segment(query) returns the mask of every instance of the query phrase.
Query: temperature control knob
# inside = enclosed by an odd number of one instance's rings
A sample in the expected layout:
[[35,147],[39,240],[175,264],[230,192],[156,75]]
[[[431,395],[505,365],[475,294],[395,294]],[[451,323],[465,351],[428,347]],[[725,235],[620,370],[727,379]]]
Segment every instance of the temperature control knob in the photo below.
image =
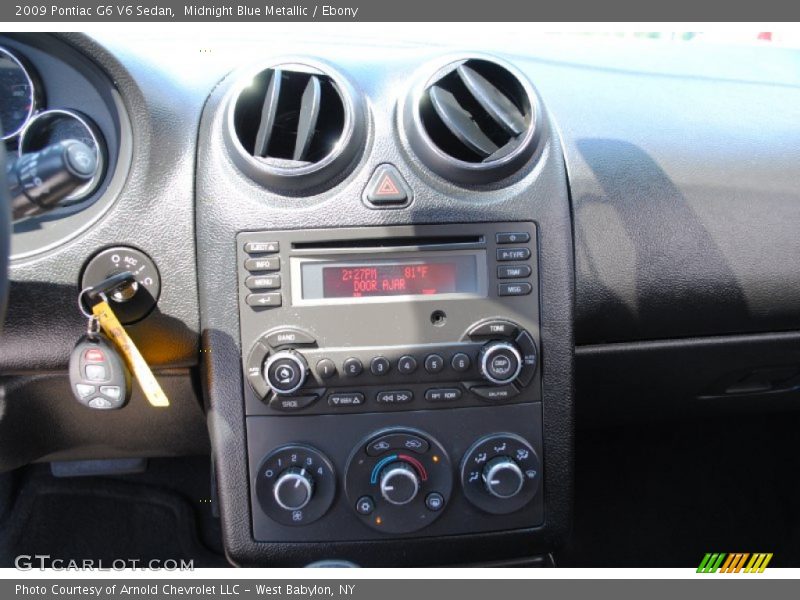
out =
[[417,495],[420,483],[418,475],[411,466],[403,462],[395,462],[388,465],[382,471],[380,477],[380,488],[381,494],[386,501],[395,505],[405,505],[412,501]]
[[273,496],[277,504],[285,510],[294,511],[303,509],[310,501],[313,495],[314,481],[306,469],[302,468],[292,467],[280,474],[273,486]]
[[488,381],[497,385],[509,384],[517,378],[522,368],[522,358],[519,351],[511,342],[490,342],[483,346],[479,354],[479,366],[482,376]]
[[525,475],[515,461],[505,455],[491,460],[483,470],[483,480],[488,492],[497,498],[506,499],[514,497],[521,491],[525,481]]
[[283,350],[269,357],[264,365],[263,376],[269,386],[276,394],[285,395],[292,394],[303,386],[306,380],[308,372],[308,365],[303,356],[292,350]]

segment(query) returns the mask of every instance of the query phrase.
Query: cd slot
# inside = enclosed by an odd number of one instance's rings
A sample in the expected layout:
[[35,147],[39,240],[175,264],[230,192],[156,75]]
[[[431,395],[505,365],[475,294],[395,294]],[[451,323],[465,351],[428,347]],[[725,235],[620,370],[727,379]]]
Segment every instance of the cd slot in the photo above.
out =
[[293,250],[312,251],[330,249],[355,249],[359,250],[370,249],[404,248],[413,249],[439,247],[457,248],[470,247],[480,247],[485,246],[485,237],[481,235],[456,235],[452,236],[416,236],[351,239],[298,242],[292,242]]

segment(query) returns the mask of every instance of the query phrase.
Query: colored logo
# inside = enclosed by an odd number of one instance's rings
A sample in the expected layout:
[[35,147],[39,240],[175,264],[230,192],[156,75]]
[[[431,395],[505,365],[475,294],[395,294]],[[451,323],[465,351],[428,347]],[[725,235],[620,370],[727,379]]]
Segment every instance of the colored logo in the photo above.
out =
[[773,556],[773,553],[706,553],[696,571],[698,573],[763,573],[767,567]]

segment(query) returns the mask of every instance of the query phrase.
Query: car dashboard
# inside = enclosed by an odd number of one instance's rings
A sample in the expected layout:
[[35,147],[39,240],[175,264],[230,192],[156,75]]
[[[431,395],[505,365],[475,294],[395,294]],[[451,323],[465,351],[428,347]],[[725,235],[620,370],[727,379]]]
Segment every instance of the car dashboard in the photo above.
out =
[[[583,431],[734,414],[792,410],[800,388],[800,192],[797,187],[800,104],[796,53],[770,48],[751,53],[719,47],[687,48],[637,42],[636,51],[615,42],[508,39],[497,25],[485,39],[450,43],[338,34],[191,38],[65,34],[5,34],[0,41],[28,95],[2,115],[20,122],[6,140],[7,160],[67,136],[82,138],[99,157],[99,174],[53,211],[14,222],[10,251],[10,293],[0,352],[0,471],[10,471],[30,464],[210,455],[212,500],[218,513],[226,558],[235,565],[301,566],[324,558],[366,566],[551,564],[571,538],[576,490],[576,453]],[[131,294],[109,300],[170,400],[169,407],[153,407],[137,385],[121,411],[97,386],[76,403],[66,368],[86,324],[78,304],[80,291],[126,269],[137,279]],[[616,465],[598,464],[597,479]]]

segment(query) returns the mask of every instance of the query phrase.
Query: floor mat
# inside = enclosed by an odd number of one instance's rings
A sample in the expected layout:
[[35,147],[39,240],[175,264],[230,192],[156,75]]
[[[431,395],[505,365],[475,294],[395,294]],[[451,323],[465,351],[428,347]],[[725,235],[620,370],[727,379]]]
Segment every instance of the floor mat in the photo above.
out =
[[59,479],[51,476],[40,468],[34,468],[33,472],[24,475],[12,510],[0,528],[0,566],[12,566],[17,555],[48,555],[53,559],[94,559],[108,566],[118,559],[135,560],[145,565],[153,560],[193,561],[194,567],[229,566],[217,548],[212,548],[204,542],[198,512],[185,494],[153,482],[154,474],[124,477],[94,477]]

